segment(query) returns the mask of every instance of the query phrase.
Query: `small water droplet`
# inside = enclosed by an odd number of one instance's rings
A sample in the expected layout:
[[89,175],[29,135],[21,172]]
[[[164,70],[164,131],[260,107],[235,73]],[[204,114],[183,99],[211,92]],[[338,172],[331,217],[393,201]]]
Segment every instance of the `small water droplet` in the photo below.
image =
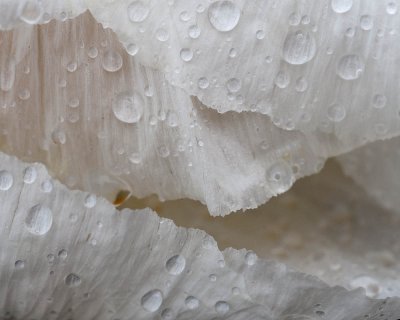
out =
[[367,31],[371,30],[373,27],[373,20],[371,16],[369,15],[362,15],[360,19],[360,26],[362,30]]
[[347,12],[352,8],[353,4],[353,0],[332,0],[331,3],[331,7],[334,12],[339,13],[343,13]]
[[96,205],[97,201],[97,199],[96,195],[92,194],[88,194],[84,200],[84,206],[87,208],[92,208]]
[[236,78],[231,78],[226,82],[226,86],[229,92],[234,93],[238,92],[241,88],[241,80]]
[[27,89],[23,89],[23,90],[19,92],[18,97],[22,100],[28,100],[30,98],[31,94],[29,90]]
[[225,0],[219,1],[214,2],[209,6],[208,13],[208,17],[211,24],[215,29],[221,32],[227,32],[233,30],[237,25],[239,21],[241,15],[240,11],[232,1]]
[[72,62],[68,63],[67,67],[67,71],[71,73],[75,72],[77,70],[77,66],[78,66],[76,62]]
[[198,308],[200,304],[199,300],[193,296],[190,296],[185,299],[185,304],[188,309],[193,310]]
[[0,172],[0,190],[5,191],[9,190],[12,187],[13,183],[13,178],[12,174],[9,171],[3,170],[1,171]]
[[346,109],[340,104],[333,104],[327,108],[327,115],[330,121],[331,120],[333,122],[341,122],[346,116]]
[[140,120],[143,113],[144,101],[141,95],[137,92],[130,93],[126,92],[123,92],[118,94],[115,98],[113,102],[112,108],[113,112],[117,119],[123,122],[128,123],[136,123]]
[[110,72],[115,72],[121,69],[123,64],[123,61],[121,56],[117,51],[111,50],[107,50],[103,55],[102,65],[105,71]]
[[161,314],[161,319],[164,320],[172,320],[173,318],[173,313],[171,309],[167,308],[168,309],[164,309]]
[[287,73],[283,71],[279,71],[275,78],[275,85],[279,88],[283,89],[287,87],[288,86],[290,82],[290,78],[289,73]]
[[127,45],[126,49],[129,55],[134,56],[138,53],[139,49],[139,48],[136,44],[132,43],[131,43]]
[[163,28],[158,28],[160,29],[157,29],[155,34],[157,39],[158,40],[162,42],[164,42],[168,40],[169,38],[169,34],[167,30]]
[[132,153],[129,157],[129,161],[134,164],[140,164],[142,160],[141,157],[140,153]]
[[200,35],[201,34],[201,30],[197,25],[193,25],[189,27],[188,32],[189,37],[193,39],[197,39]]
[[397,4],[394,2],[390,2],[387,4],[386,11],[387,13],[391,15],[392,15],[396,14],[398,9],[397,8]]
[[201,89],[205,89],[209,86],[209,82],[207,78],[206,77],[202,77],[198,79],[198,87]]
[[37,177],[37,171],[35,167],[29,166],[31,167],[27,167],[24,171],[23,177],[23,181],[28,184],[31,184],[35,182]]
[[379,109],[381,109],[385,107],[387,102],[387,100],[386,96],[381,94],[378,94],[373,97],[373,107]]
[[269,168],[267,172],[267,178],[270,187],[273,194],[279,194],[284,192],[288,190],[292,186],[293,182],[293,174],[290,166],[283,160],[279,160]]
[[186,261],[184,257],[180,255],[176,255],[172,257],[167,261],[165,266],[168,272],[172,275],[178,275],[182,273],[185,268],[186,264]]
[[67,258],[68,254],[67,250],[63,249],[58,252],[58,257],[63,260],[65,260]]
[[50,193],[53,189],[53,184],[51,180],[46,180],[42,182],[41,186],[41,190],[46,193]]
[[0,89],[3,91],[10,91],[12,88],[14,84],[15,80],[15,72],[16,66],[15,62],[12,58],[5,61],[5,62],[0,65]]
[[141,305],[146,311],[150,312],[154,312],[158,310],[162,304],[163,300],[163,295],[161,291],[157,289],[155,289],[146,293],[141,299]]
[[65,132],[59,129],[57,129],[53,131],[51,135],[52,141],[56,144],[60,144],[62,145],[66,143],[66,136]]
[[303,77],[301,77],[296,80],[296,84],[295,88],[297,92],[305,92],[307,90],[308,86],[308,81]]
[[141,1],[133,1],[128,7],[127,11],[129,20],[134,23],[139,22],[141,22],[145,20],[149,14],[150,10],[147,4]]
[[21,270],[24,269],[25,265],[25,262],[22,260],[17,260],[15,263],[15,267],[17,270]]
[[256,33],[256,38],[259,40],[261,40],[265,38],[265,34],[264,30],[257,30]]
[[192,60],[193,56],[193,51],[191,49],[187,48],[182,48],[180,52],[180,56],[183,61],[188,62]]
[[283,56],[284,60],[290,64],[297,65],[301,65],[306,63],[313,59],[316,53],[317,47],[316,42],[314,38],[310,33],[306,32],[299,31],[297,32],[288,34],[284,42],[283,49]]
[[169,147],[164,146],[160,146],[158,149],[158,154],[163,158],[167,158],[169,156],[170,152],[168,148]]
[[52,225],[52,213],[50,209],[44,206],[40,205],[36,205],[31,208],[25,220],[25,226],[29,232],[35,235],[43,235],[47,233],[50,229]]
[[215,308],[216,312],[222,315],[223,315],[229,312],[230,308],[230,306],[227,302],[223,301],[219,301],[215,304]]
[[363,61],[359,56],[354,54],[349,54],[351,55],[346,55],[341,58],[338,63],[337,68],[337,73],[342,79],[347,80],[354,80],[359,78],[362,74],[364,70],[365,65]]
[[217,278],[218,277],[214,274],[210,274],[209,276],[209,280],[212,282],[216,282]]
[[67,286],[71,288],[80,286],[82,281],[80,277],[72,272],[65,277],[64,281]]
[[98,55],[98,49],[96,47],[92,46],[88,49],[87,53],[90,58],[95,59]]

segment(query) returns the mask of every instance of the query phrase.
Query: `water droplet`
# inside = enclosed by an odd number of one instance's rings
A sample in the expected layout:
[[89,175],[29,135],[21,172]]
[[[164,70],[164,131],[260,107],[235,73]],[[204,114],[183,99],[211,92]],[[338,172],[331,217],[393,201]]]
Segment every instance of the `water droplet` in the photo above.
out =
[[67,258],[68,254],[67,250],[63,249],[58,252],[58,257],[63,260],[65,260]]
[[214,274],[210,274],[209,276],[209,280],[212,282],[216,282],[217,278],[218,277]]
[[166,122],[169,127],[177,127],[178,125],[178,117],[177,113],[171,110],[170,109],[167,113],[166,118]]
[[296,80],[296,84],[295,88],[297,92],[303,92],[307,90],[308,86],[308,81],[303,77],[301,77]]
[[129,157],[129,161],[134,164],[140,164],[142,160],[141,157],[140,153],[132,153]]
[[32,207],[29,212],[25,220],[25,226],[29,232],[35,235],[43,235],[47,233],[50,229],[52,225],[52,213],[50,209],[44,206],[40,205],[35,205],[37,206]]
[[64,281],[67,286],[72,288],[74,287],[78,287],[81,283],[82,282],[80,277],[72,272],[65,277]]
[[49,264],[53,264],[55,260],[55,258],[54,254],[48,254],[46,258],[47,258]]
[[240,11],[232,1],[225,0],[219,1],[214,2],[209,6],[208,13],[208,17],[211,24],[215,29],[221,32],[227,32],[233,30],[237,25],[239,21],[241,15]]
[[199,300],[193,296],[190,296],[185,299],[185,304],[188,309],[193,310],[198,308],[200,304]]
[[65,132],[59,129],[57,129],[53,131],[51,135],[52,141],[56,144],[65,144],[66,142],[66,136]]
[[150,11],[150,10],[147,4],[141,1],[133,1],[128,7],[127,11],[129,20],[135,23],[144,21],[147,17]]
[[237,56],[237,52],[235,48],[231,48],[228,55],[229,55],[230,58],[235,58]]
[[88,49],[88,52],[87,53],[90,58],[95,59],[98,55],[98,49],[96,47],[92,46]]
[[158,148],[158,154],[163,158],[167,158],[169,156],[170,152],[168,148],[169,147],[167,147],[163,145]]
[[202,77],[198,79],[198,87],[201,89],[205,89],[209,86],[209,82],[207,78],[206,77]]
[[22,260],[17,260],[15,263],[15,268],[18,270],[24,269],[25,265],[25,262]]
[[187,48],[182,48],[180,52],[180,56],[183,61],[188,62],[192,60],[193,56],[193,51],[191,49]]
[[222,315],[223,315],[229,312],[230,308],[230,306],[227,302],[223,301],[219,301],[215,304],[215,308],[216,312]]
[[167,308],[168,309],[164,309],[161,314],[161,319],[164,320],[172,320],[173,318],[173,313],[171,309]]
[[178,275],[182,273],[185,268],[186,264],[186,261],[184,257],[180,255],[176,255],[172,257],[167,261],[165,266],[168,272],[172,275]]
[[239,295],[241,292],[240,288],[236,287],[233,287],[232,290],[232,294],[235,295]]
[[293,176],[291,168],[284,160],[278,161],[269,168],[267,172],[267,179],[272,192],[276,194],[282,193],[286,191],[292,186],[293,182]]
[[275,85],[280,88],[282,89],[286,88],[289,84],[290,82],[290,78],[289,74],[283,71],[280,71],[276,76],[275,81]]
[[128,123],[136,123],[140,120],[143,113],[144,101],[141,95],[137,92],[130,93],[123,92],[118,94],[115,98],[113,102],[112,108],[113,112],[117,119],[123,122]]
[[332,10],[337,13],[343,13],[347,12],[351,9],[353,4],[353,0],[332,0],[331,3]]
[[379,109],[381,109],[385,107],[387,102],[387,97],[381,94],[378,94],[373,97],[373,107]]
[[138,53],[139,49],[139,47],[135,44],[131,43],[127,45],[126,49],[129,55],[134,56]]
[[333,104],[327,108],[327,115],[330,121],[331,120],[333,122],[341,122],[346,116],[346,109],[340,104]]
[[190,20],[190,15],[188,11],[182,11],[179,16],[180,20],[184,22],[186,22]]
[[157,29],[155,34],[157,39],[158,40],[162,42],[164,42],[168,40],[169,38],[169,34],[167,30],[163,28],[158,28],[160,29]]
[[5,191],[9,190],[12,187],[13,183],[13,177],[11,173],[5,170],[1,170],[3,171],[0,171],[0,190]]
[[79,106],[80,102],[78,98],[71,98],[68,103],[68,106],[71,108],[77,108]]
[[265,35],[265,34],[264,30],[257,30],[256,33],[256,37],[259,41],[260,40],[264,39]]
[[41,190],[46,193],[50,193],[53,189],[53,182],[52,184],[51,180],[46,180],[42,182],[41,186]]
[[27,167],[24,171],[23,180],[25,183],[30,184],[34,183],[37,177],[37,172],[36,168],[31,166],[32,167]]
[[233,93],[238,92],[241,88],[241,80],[236,78],[231,78],[226,82],[226,86],[228,90],[228,91]]
[[103,55],[102,65],[105,71],[111,72],[115,72],[121,69],[123,64],[123,61],[121,55],[117,52],[113,50],[107,50]]
[[290,14],[288,23],[290,24],[288,25],[295,26],[299,25],[301,21],[301,17],[298,13],[294,12],[295,13]]
[[18,97],[22,100],[27,100],[29,99],[31,95],[29,90],[27,89],[23,89],[23,90],[19,92]]
[[31,24],[37,24],[41,18],[41,17],[43,13],[43,8],[40,1],[36,0],[30,0],[26,1],[21,13],[20,14],[20,19],[26,23]]
[[76,62],[72,62],[68,63],[67,67],[67,71],[71,73],[76,71],[77,70],[77,66],[78,66]]
[[163,296],[161,291],[157,289],[147,292],[141,299],[141,305],[145,310],[149,312],[153,312],[157,311],[160,307],[163,301]]
[[283,49],[283,56],[284,60],[290,64],[297,65],[301,65],[306,63],[310,61],[315,55],[317,49],[316,42],[314,38],[310,33],[298,31],[294,33],[288,34],[284,42]]
[[252,266],[256,263],[258,258],[256,254],[252,251],[248,251],[245,256],[245,261],[247,265]]
[[92,208],[96,205],[97,201],[97,199],[96,195],[92,194],[88,194],[84,200],[84,206],[87,208]]
[[362,15],[360,19],[360,26],[362,30],[368,31],[372,29],[373,27],[373,20],[371,16],[367,15]]
[[393,15],[397,13],[397,4],[394,2],[389,2],[387,5],[386,10],[388,14]]
[[193,39],[197,39],[200,35],[201,34],[201,30],[197,25],[193,25],[189,27],[188,32],[189,37]]
[[359,276],[352,280],[350,283],[351,288],[355,289],[360,287],[364,289],[368,297],[373,298],[377,297],[381,290],[381,288],[378,281],[368,276]]
[[361,58],[358,55],[352,54],[348,55],[346,55],[341,58],[337,66],[337,73],[342,79],[347,80],[354,80],[359,78],[362,74],[364,70],[365,65]]

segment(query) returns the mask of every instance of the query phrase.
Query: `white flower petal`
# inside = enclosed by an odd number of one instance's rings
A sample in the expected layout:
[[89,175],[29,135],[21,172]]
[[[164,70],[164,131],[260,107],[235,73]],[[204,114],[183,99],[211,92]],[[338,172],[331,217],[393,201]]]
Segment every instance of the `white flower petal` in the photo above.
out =
[[[248,251],[230,249],[220,252],[212,238],[200,230],[179,228],[169,220],[160,218],[149,210],[134,211],[128,210],[118,211],[102,198],[98,198],[93,207],[86,207],[87,193],[69,190],[57,181],[53,181],[52,193],[44,192],[40,187],[43,182],[51,179],[42,165],[35,164],[28,167],[37,172],[37,179],[31,185],[24,182],[24,171],[28,165],[1,153],[0,158],[1,169],[10,173],[14,179],[12,187],[5,191],[0,191],[2,267],[0,274],[0,301],[5,317],[20,319],[29,318],[43,319],[48,317],[90,319],[130,318],[153,319],[162,315],[182,319],[210,319],[217,316],[222,319],[276,319],[313,318],[322,314],[328,318],[343,319],[352,319],[383,314],[389,319],[397,319],[400,302],[399,298],[390,298],[383,301],[367,299],[359,290],[350,292],[340,287],[330,287],[314,277],[293,271],[281,264],[260,259],[248,259]],[[32,233],[26,222],[34,207],[46,208],[46,214],[36,214],[33,220],[38,229],[47,224],[49,214],[52,218],[50,228],[43,233]],[[184,271],[179,274],[170,274],[166,265],[170,258],[178,254],[185,258]],[[217,274],[218,282],[208,281],[210,274]]]

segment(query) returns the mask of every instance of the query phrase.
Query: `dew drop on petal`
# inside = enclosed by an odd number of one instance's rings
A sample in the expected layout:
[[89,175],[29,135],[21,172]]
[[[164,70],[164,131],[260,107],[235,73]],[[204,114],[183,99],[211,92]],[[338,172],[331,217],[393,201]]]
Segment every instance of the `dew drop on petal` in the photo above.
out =
[[231,78],[226,82],[226,86],[228,90],[228,91],[233,93],[238,92],[241,88],[241,80],[236,78]]
[[141,22],[145,20],[149,14],[150,10],[146,2],[148,1],[142,1],[138,0],[140,1],[133,1],[128,7],[127,14],[128,12],[128,17],[130,21],[135,23],[137,22]]
[[209,6],[208,13],[208,17],[211,24],[215,29],[221,32],[225,32],[230,31],[234,29],[238,23],[241,15],[239,8],[235,5],[233,1],[225,0],[221,0],[223,1],[218,1],[214,2]]
[[136,44],[132,43],[131,43],[127,45],[126,49],[129,55],[134,56],[138,53],[139,49],[139,48]]
[[200,304],[199,300],[193,296],[190,296],[185,299],[185,304],[188,309],[193,310],[198,308]]
[[167,30],[163,28],[158,28],[160,29],[157,29],[155,34],[157,39],[158,40],[162,42],[164,42],[168,40],[169,38],[169,34]]
[[362,30],[367,31],[371,30],[373,27],[373,20],[371,16],[369,15],[362,15],[360,19],[360,26]]
[[331,120],[333,122],[341,122],[346,116],[346,109],[340,104],[333,104],[329,106],[327,110],[327,115],[330,121]]
[[258,258],[256,254],[252,251],[248,251],[245,256],[245,263],[250,266],[252,266],[256,263]]
[[271,188],[271,191],[275,194],[282,193],[286,191],[292,186],[293,182],[293,175],[291,167],[283,160],[279,160],[271,166],[267,171],[267,179]]
[[186,261],[184,257],[180,255],[176,255],[172,257],[167,261],[165,266],[169,274],[170,273],[172,275],[178,275],[182,273],[185,268],[186,264]]
[[157,311],[160,307],[163,301],[163,296],[161,291],[157,289],[155,289],[146,293],[141,299],[141,305],[145,310],[149,312],[153,312]]
[[87,208],[92,208],[96,205],[97,201],[97,197],[93,194],[89,194],[85,199],[84,202],[84,206]]
[[193,51],[191,49],[187,48],[182,48],[180,52],[180,56],[183,61],[188,62],[192,60],[193,56]]
[[374,108],[381,109],[385,107],[387,102],[387,99],[385,95],[380,94],[376,94],[373,98],[373,106]]
[[334,12],[339,13],[343,13],[347,12],[352,8],[353,4],[353,0],[332,0],[331,3],[331,7]]
[[398,9],[397,10],[397,5],[396,3],[392,1],[387,4],[386,11],[388,14],[392,15],[396,14]]
[[3,171],[0,171],[0,190],[5,191],[9,190],[12,187],[13,183],[13,177],[11,173],[5,170],[1,170]]
[[201,34],[201,30],[197,25],[193,25],[189,27],[188,32],[189,37],[193,39],[197,39],[200,35]]
[[31,184],[35,182],[37,177],[37,171],[35,167],[30,166],[25,169],[23,175],[23,181],[27,184]]
[[87,53],[89,57],[89,58],[94,59],[98,56],[98,49],[95,47],[93,46],[89,48]]
[[230,306],[227,302],[223,301],[219,301],[215,304],[215,308],[216,312],[222,315],[223,315],[229,312],[230,308]]
[[168,309],[164,309],[161,314],[161,319],[164,320],[172,320],[173,318],[173,313],[171,309],[167,308]]
[[341,58],[338,63],[337,68],[337,73],[342,79],[347,80],[354,80],[359,78],[362,74],[364,70],[365,65],[363,61],[359,56],[354,54],[349,54],[351,55],[346,55]]
[[22,260],[17,260],[14,265],[16,266],[14,267],[18,270],[20,270],[24,269],[25,265],[25,262]]
[[31,24],[37,24],[41,18],[43,13],[43,8],[41,2],[37,0],[29,0],[25,2],[25,3],[21,13],[20,14],[20,19],[26,23]]
[[117,119],[123,122],[128,123],[137,123],[141,119],[143,112],[144,105],[144,101],[141,95],[137,92],[130,93],[122,92],[117,95],[114,100],[112,105],[112,109],[114,114]]
[[111,50],[107,50],[103,55],[102,65],[104,70],[108,72],[115,72],[121,69],[123,64],[123,61],[121,56],[117,51]]
[[25,226],[27,230],[31,233],[35,235],[43,235],[47,233],[50,229],[52,225],[52,213],[50,209],[44,206],[40,205],[35,205],[37,206],[32,207],[29,212],[25,220]]
[[288,34],[284,42],[283,49],[283,57],[286,62],[290,64],[297,65],[301,65],[306,63],[313,59],[316,53],[317,47],[316,42],[311,33],[298,31],[294,33]]
[[76,287],[78,287],[81,283],[82,282],[81,278],[77,275],[73,273],[69,273],[65,278],[64,281],[67,286],[71,288]]
[[206,89],[209,85],[209,81],[206,77],[202,77],[198,79],[198,87],[201,89]]

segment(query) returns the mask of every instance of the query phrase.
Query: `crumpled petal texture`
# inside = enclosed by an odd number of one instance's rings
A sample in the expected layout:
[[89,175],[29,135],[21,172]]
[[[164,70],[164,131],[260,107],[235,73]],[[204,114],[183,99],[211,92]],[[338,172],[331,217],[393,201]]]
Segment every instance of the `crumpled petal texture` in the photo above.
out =
[[[112,199],[119,190],[128,190],[140,198],[156,192],[162,199],[191,198],[205,203],[213,215],[223,215],[239,209],[256,207],[275,195],[286,191],[298,177],[314,173],[322,167],[326,155],[335,143],[324,137],[305,137],[303,133],[285,131],[273,125],[268,116],[249,112],[220,114],[202,105],[197,98],[189,96],[184,90],[171,85],[160,72],[141,65],[122,48],[112,32],[101,28],[87,12],[75,19],[36,26],[20,25],[12,31],[4,32],[1,55],[3,88],[0,92],[1,138],[3,150],[27,160],[44,162],[56,176],[69,186],[100,194]],[[316,150],[314,145],[325,145],[325,150]]]
[[330,287],[314,277],[295,272],[280,264],[259,259],[251,251],[230,249],[220,252],[212,238],[200,230],[179,228],[169,220],[158,217],[148,209],[137,211],[128,210],[118,211],[108,202],[91,194],[78,191],[71,191],[49,176],[44,166],[36,164],[30,165],[1,153],[0,205],[2,214],[0,218],[1,242],[0,305],[6,317],[18,319],[28,318],[108,319],[113,318],[162,319],[316,319],[323,315],[330,319],[384,318],[394,320],[399,318],[400,299],[373,300],[364,296],[361,291],[348,291],[339,287]]

